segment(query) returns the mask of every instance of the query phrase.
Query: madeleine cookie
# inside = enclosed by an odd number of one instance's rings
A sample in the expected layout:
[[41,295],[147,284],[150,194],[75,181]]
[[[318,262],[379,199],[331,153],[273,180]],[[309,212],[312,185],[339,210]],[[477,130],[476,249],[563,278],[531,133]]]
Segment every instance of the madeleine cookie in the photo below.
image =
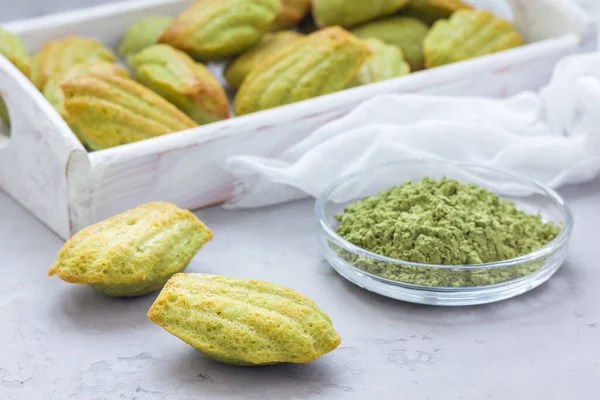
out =
[[258,42],[263,33],[269,30],[280,8],[280,0],[197,0],[169,25],[160,38],[159,42],[171,45],[199,59],[210,60],[233,56],[246,50]]
[[75,127],[87,146],[93,150],[99,150],[146,139],[198,126],[195,122],[176,107],[151,90],[132,80],[118,76],[100,75],[84,75],[64,82],[61,86],[65,96],[64,107],[69,116],[69,120]]
[[407,6],[410,0],[371,0],[367,1],[363,0],[313,0],[313,16],[316,22],[319,27],[338,25],[346,27],[351,27],[381,17],[393,14]]
[[341,27],[331,27],[313,33],[286,47],[256,66],[244,80],[235,98],[234,109],[238,116],[335,92],[346,88],[358,72],[370,53],[366,45]]
[[429,68],[486,55],[524,45],[524,39],[513,24],[487,11],[481,10],[459,10],[453,14],[449,20],[440,20],[436,22],[424,40],[425,67]]
[[386,80],[406,75],[410,73],[410,66],[405,60],[401,49],[395,46],[386,44],[376,39],[365,39],[365,43],[371,51],[371,55],[362,66],[359,72],[350,85],[350,87],[358,86]]
[[65,82],[80,76],[92,74],[95,75],[112,75],[129,78],[129,71],[120,65],[103,61],[96,61],[90,63],[74,65],[62,73],[51,77],[46,84],[43,93],[45,97],[72,129],[79,140],[84,143],[83,139],[79,134],[75,125],[70,120],[64,104],[65,100],[65,96],[61,86]]
[[226,363],[241,366],[250,366],[283,363],[304,363],[312,361],[333,350],[340,344],[341,340],[330,319],[311,299],[285,286],[265,281],[204,274],[189,274],[181,273],[173,276],[167,283],[148,312],[149,319],[169,332],[195,348],[205,356]]
[[119,47],[119,53],[127,59],[133,55],[152,45],[156,44],[159,38],[167,27],[173,22],[174,18],[169,16],[151,16],[137,21],[129,26],[122,38]]
[[403,10],[403,14],[417,18],[431,26],[436,21],[440,19],[447,19],[456,11],[462,9],[473,9],[471,5],[467,4],[460,0],[412,0],[405,10]]
[[402,50],[404,57],[411,67],[411,71],[417,71],[422,69],[424,65],[423,42],[430,28],[424,23],[417,19],[408,17],[392,17],[367,24],[352,30],[352,33],[359,38],[363,39],[374,38],[389,44],[395,45]]
[[244,79],[255,66],[266,59],[280,51],[289,44],[294,43],[304,36],[294,31],[281,31],[274,33],[268,33],[264,35],[258,43],[247,51],[236,58],[227,68],[224,73],[226,79],[229,86],[236,89],[240,87]]
[[185,53],[168,45],[159,44],[148,47],[131,58],[131,65],[134,69],[137,81],[151,89],[176,106],[199,124],[205,124],[229,118],[229,103],[225,91],[218,81],[204,65],[196,62]]
[[44,45],[38,53],[34,56],[32,64],[32,82],[43,92],[46,83],[53,75],[57,75],[65,71],[74,65],[96,61],[116,62],[116,58],[115,54],[96,39],[77,36],[71,36],[66,38],[52,41]]
[[49,271],[49,276],[56,275],[68,283],[88,284],[101,292],[111,296],[140,296],[160,289],[172,275],[183,270],[203,245],[212,238],[212,232],[193,213],[166,202],[151,202],[112,217],[83,229],[66,242]]

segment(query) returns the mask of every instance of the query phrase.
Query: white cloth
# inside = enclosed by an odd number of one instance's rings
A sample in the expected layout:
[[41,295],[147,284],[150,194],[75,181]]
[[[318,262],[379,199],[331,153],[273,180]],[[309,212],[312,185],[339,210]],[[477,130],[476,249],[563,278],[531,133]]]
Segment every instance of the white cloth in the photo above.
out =
[[415,94],[379,96],[363,103],[345,116],[324,126],[276,158],[237,156],[227,159],[224,166],[237,180],[237,190],[234,199],[225,208],[250,208],[277,204],[310,196],[317,197],[340,176],[386,162],[410,159],[448,159],[476,162],[525,174],[554,187],[569,183],[582,183],[591,180],[600,173],[600,54],[587,54],[569,57],[560,62],[550,83],[538,94],[526,92],[507,99],[426,96]]

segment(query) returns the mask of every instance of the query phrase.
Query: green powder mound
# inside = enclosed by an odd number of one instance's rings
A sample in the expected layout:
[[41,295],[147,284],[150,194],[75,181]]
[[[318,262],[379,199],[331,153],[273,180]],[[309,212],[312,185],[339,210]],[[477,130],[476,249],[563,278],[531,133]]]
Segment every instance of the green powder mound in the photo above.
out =
[[[417,182],[409,182],[351,204],[337,218],[340,223],[336,231],[339,235],[353,244],[371,252],[396,259],[418,263],[450,265],[478,264],[506,260],[527,254],[544,246],[557,236],[562,228],[550,222],[544,223],[539,215],[528,214],[516,208],[514,202],[499,199],[497,195],[476,185],[464,184],[445,178],[438,180],[425,178]],[[363,270],[391,279],[430,286],[469,286],[496,283],[531,273],[542,266],[539,262],[496,270],[476,269],[468,271],[446,270],[409,266],[380,262],[342,252],[341,256]]]

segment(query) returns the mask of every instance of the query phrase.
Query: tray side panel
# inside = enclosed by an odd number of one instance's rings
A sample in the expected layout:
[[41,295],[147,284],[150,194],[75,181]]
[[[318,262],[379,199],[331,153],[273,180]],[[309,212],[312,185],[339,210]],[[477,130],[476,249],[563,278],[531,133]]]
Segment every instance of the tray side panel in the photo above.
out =
[[288,121],[287,123],[274,125],[268,124],[249,127],[244,130],[236,130],[235,134],[227,135],[219,135],[219,128],[212,132],[205,132],[206,140],[199,143],[189,143],[174,149],[139,154],[135,157],[122,157],[117,159],[100,157],[93,158],[92,190],[92,202],[89,209],[90,220],[79,219],[76,226],[80,228],[146,202],[156,200],[171,201],[182,207],[194,209],[224,201],[230,198],[234,189],[233,178],[221,169],[221,163],[228,157],[233,155],[248,154],[259,156],[275,156],[316,128],[331,120],[345,115],[343,111],[330,108],[327,112],[317,113],[304,119]]
[[37,217],[63,238],[70,236],[70,228],[68,207],[66,167],[72,154],[76,152],[85,153],[83,148],[73,135],[61,134],[61,130],[68,130],[69,128],[26,77],[5,58],[0,55],[0,92],[6,103],[10,114],[11,126],[11,134],[9,139],[5,139],[0,150],[0,186]]

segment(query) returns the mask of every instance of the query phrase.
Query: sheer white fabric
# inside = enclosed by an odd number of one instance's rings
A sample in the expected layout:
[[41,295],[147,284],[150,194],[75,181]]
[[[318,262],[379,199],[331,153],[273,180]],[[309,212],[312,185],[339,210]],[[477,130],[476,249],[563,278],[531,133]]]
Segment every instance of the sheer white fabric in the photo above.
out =
[[495,99],[427,96],[413,94],[380,96],[365,102],[343,118],[327,124],[302,141],[276,158],[237,156],[226,160],[224,167],[235,176],[237,183],[236,196],[225,208],[248,208],[265,206],[318,195],[341,175],[361,170],[380,163],[410,159],[447,159],[477,162],[525,174],[554,187],[569,183],[581,183],[592,180],[600,171],[600,54],[588,54],[569,57],[558,64],[552,80],[539,94],[523,93],[509,99]]

